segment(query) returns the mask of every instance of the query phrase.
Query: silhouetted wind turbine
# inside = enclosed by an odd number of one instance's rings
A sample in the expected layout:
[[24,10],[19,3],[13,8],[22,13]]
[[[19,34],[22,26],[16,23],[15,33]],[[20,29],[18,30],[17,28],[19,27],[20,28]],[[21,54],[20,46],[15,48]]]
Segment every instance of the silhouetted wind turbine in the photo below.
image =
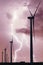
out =
[[12,64],[12,53],[13,41],[13,37],[12,35],[12,40],[10,42],[10,61]]
[[32,25],[33,27],[33,33],[34,31],[34,20],[35,16],[40,4],[40,1],[39,3],[33,16],[33,14],[32,14],[30,10],[29,11],[31,15],[31,16],[27,18],[30,20],[30,61],[32,64],[33,60],[33,43],[32,39],[33,41],[32,36]]
[[6,51],[7,49],[5,47],[4,52],[4,58],[6,64]]

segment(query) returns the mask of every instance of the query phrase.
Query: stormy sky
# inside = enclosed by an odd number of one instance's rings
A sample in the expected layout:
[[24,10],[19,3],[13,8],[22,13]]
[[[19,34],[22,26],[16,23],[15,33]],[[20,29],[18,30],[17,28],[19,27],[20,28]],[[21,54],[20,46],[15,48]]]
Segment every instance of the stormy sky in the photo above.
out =
[[[20,61],[30,62],[30,20],[27,19],[28,16],[31,16],[29,11],[29,9],[34,16],[34,13],[39,3],[40,2],[41,2],[39,7],[36,13],[35,20],[34,19],[35,24],[34,22],[35,36],[35,41],[34,39],[34,35],[33,38],[33,51],[34,61],[37,62],[43,62],[43,0],[0,0],[0,63],[2,60],[2,50],[4,52],[5,47],[7,49],[8,59],[9,63],[10,61],[10,41],[12,38],[12,32],[13,34],[13,62],[22,62]],[[20,29],[20,31],[18,34],[17,30]]]

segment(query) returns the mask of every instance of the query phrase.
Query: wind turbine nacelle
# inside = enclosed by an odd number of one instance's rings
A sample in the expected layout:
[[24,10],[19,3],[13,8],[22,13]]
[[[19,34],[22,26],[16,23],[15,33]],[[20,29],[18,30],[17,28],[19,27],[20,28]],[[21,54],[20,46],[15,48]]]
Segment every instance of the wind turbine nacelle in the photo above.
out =
[[32,17],[26,17],[29,19],[34,19],[34,16],[30,16]]
[[10,41],[10,43],[13,43],[13,41]]

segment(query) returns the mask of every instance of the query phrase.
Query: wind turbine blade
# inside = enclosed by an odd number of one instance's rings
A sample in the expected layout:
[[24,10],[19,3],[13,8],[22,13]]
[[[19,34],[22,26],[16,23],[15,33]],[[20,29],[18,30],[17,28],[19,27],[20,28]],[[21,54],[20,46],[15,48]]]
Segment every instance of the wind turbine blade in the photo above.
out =
[[39,2],[39,3],[34,14],[34,17],[38,9],[41,2]]
[[29,11],[31,16],[33,16],[30,10]]

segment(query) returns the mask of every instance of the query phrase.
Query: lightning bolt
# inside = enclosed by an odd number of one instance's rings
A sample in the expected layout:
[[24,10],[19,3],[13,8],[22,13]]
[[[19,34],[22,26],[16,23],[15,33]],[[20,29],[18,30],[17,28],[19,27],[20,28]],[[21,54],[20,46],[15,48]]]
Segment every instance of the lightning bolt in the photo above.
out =
[[16,35],[14,35],[14,37],[16,40],[20,45],[19,50],[18,48],[15,52],[14,62],[16,62],[17,56],[17,52],[21,50],[22,46],[22,42],[20,41]]
[[[19,50],[18,48],[15,52],[15,55],[14,62],[16,62],[17,56],[17,52],[18,52],[22,49],[23,43],[24,38],[25,40],[25,35],[23,34],[21,38],[23,38],[21,42],[15,34],[14,37],[20,45]],[[27,44],[27,46],[28,46],[28,45]]]

